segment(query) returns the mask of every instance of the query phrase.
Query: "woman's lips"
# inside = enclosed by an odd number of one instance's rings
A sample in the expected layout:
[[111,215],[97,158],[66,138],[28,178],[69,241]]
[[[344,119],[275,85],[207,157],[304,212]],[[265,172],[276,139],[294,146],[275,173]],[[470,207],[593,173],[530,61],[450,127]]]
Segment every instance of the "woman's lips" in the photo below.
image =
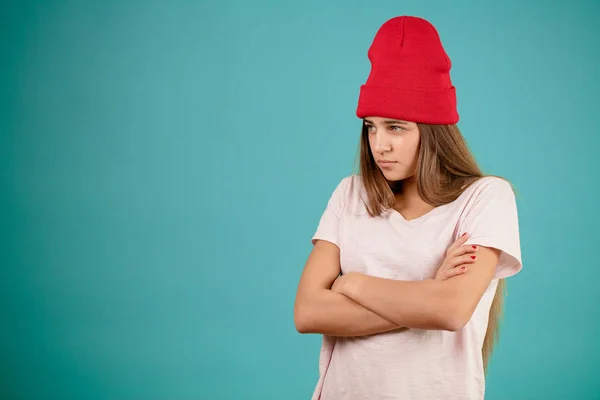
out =
[[383,160],[380,160],[376,163],[383,168],[389,168],[393,166],[393,165],[397,163],[396,161]]

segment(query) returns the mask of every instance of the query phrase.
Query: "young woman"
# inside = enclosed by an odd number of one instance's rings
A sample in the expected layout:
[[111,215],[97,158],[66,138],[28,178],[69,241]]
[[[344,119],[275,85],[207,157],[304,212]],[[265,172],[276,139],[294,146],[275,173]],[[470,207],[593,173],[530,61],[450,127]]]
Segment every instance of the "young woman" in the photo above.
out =
[[371,69],[367,82],[361,87],[357,115],[363,121],[360,151],[360,173],[343,178],[331,196],[312,240],[314,246],[300,279],[294,313],[296,327],[300,333],[318,333],[323,335],[319,366],[320,376],[312,399],[404,399],[480,400],[484,398],[486,367],[497,332],[505,279],[519,272],[522,266],[516,201],[511,185],[499,177],[482,175],[457,126],[456,95],[450,79],[451,62],[443,48],[436,29],[424,19],[404,16],[390,19],[379,29],[369,50]]

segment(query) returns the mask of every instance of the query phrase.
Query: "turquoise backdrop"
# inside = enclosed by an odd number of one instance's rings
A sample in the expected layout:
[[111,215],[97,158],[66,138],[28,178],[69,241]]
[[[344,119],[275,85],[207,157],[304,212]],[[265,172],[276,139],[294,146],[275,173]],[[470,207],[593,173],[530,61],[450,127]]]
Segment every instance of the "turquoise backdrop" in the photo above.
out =
[[355,114],[359,88],[369,73],[367,50],[380,24],[396,15],[416,15],[430,20],[437,28],[453,63],[452,78],[457,89],[461,129],[485,172],[509,178],[517,188],[524,267],[522,273],[511,278],[501,341],[491,364],[486,400],[600,399],[600,294],[598,276],[598,208],[600,77],[600,3],[596,1],[241,1],[2,1],[0,17],[0,399],[308,399],[316,383],[320,336],[297,334],[293,322],[293,304],[297,282],[311,247],[309,242],[328,199],[339,180],[352,173],[361,125]]

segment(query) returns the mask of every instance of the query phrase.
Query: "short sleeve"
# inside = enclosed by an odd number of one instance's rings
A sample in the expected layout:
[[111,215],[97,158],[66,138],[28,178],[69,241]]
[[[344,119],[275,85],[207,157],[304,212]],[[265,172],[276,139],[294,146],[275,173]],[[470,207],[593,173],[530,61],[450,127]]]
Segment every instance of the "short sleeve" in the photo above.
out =
[[494,279],[506,278],[514,275],[522,269],[519,226],[517,204],[511,184],[501,178],[491,177],[486,179],[485,183],[477,190],[473,201],[464,215],[459,234],[467,232],[471,235],[465,244],[471,244],[495,248],[501,251],[495,274]]
[[346,177],[339,183],[329,198],[326,208],[321,217],[316,231],[313,236],[311,241],[314,246],[317,240],[325,240],[341,247],[340,240],[340,220],[342,215],[342,211],[345,203],[346,189],[350,178]]

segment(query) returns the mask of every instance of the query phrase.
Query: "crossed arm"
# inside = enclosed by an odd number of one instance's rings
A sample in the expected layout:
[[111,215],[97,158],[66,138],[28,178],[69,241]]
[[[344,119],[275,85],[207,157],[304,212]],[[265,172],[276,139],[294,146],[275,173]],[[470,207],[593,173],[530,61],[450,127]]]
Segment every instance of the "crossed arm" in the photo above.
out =
[[334,336],[360,336],[380,333],[405,328],[414,328],[456,331],[467,323],[491,280],[500,254],[499,250],[480,246],[477,259],[464,274],[444,280],[403,281],[379,278],[359,273],[351,273],[340,276],[339,249],[335,244],[324,241],[318,241],[313,248],[301,277],[298,288],[294,310],[294,319],[297,330],[302,333],[319,333]]

